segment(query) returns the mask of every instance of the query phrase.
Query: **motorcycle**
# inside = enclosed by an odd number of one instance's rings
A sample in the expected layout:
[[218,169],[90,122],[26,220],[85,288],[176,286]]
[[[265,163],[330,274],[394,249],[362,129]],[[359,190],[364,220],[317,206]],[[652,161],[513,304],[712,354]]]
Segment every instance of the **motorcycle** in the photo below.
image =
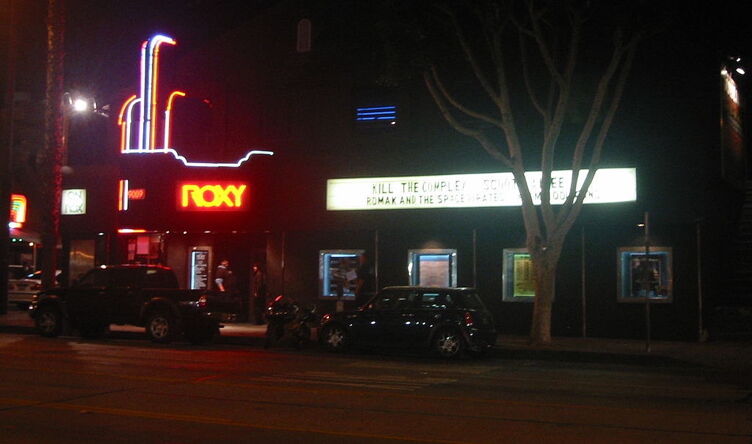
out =
[[266,311],[267,327],[265,338],[264,348],[268,348],[287,339],[291,341],[295,349],[299,349],[311,340],[311,327],[316,321],[315,313],[316,307],[312,305],[307,307],[301,308],[291,299],[280,295],[269,304]]

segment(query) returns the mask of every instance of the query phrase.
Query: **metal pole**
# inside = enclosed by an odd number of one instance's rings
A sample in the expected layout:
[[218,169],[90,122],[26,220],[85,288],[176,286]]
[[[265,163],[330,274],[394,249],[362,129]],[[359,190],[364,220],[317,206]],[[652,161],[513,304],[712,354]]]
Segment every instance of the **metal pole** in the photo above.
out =
[[702,254],[701,222],[698,220],[696,224],[697,260],[697,275],[698,297],[698,339],[701,343],[705,341],[703,318],[703,290],[702,267]]
[[374,271],[374,288],[371,290],[378,292],[380,287],[379,284],[379,231],[375,229],[374,242],[374,265],[373,263]]
[[285,294],[285,266],[286,268],[285,260],[286,238],[286,231],[282,231],[281,248],[281,256],[280,260],[281,272],[281,294]]
[[650,307],[649,284],[649,277],[650,263],[649,259],[650,249],[649,242],[650,238],[649,223],[649,213],[645,211],[644,216],[645,247],[645,266],[643,271],[644,275],[644,281],[643,288],[645,292],[645,311],[646,333],[646,352],[651,352],[651,314]]
[[478,285],[477,280],[477,229],[474,228],[473,231],[473,287],[477,289]]
[[586,244],[585,227],[584,224],[581,228],[581,302],[582,314],[581,312],[582,320],[582,336],[583,338],[587,337],[587,314],[586,291],[586,263],[585,246]]

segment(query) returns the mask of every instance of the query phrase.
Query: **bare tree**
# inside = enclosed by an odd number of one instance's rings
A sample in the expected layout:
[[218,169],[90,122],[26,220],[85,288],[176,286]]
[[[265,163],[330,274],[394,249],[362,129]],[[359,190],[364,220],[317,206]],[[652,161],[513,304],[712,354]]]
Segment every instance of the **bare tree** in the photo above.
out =
[[[438,66],[434,65],[423,74],[425,83],[445,119],[457,131],[476,140],[488,154],[512,171],[522,200],[522,213],[526,234],[526,244],[532,260],[535,279],[535,299],[530,337],[533,343],[546,343],[551,341],[551,314],[556,271],[566,235],[575,223],[600,162],[603,146],[620,102],[641,32],[629,32],[619,25],[612,29],[612,46],[603,55],[604,63],[594,90],[589,95],[589,110],[574,143],[562,143],[562,131],[580,90],[576,90],[575,69],[580,57],[584,26],[587,22],[588,2],[580,7],[569,3],[530,1],[520,3],[490,1],[475,5],[475,9],[460,17],[454,9],[445,9],[460,47],[478,84],[493,103],[492,113],[469,106],[442,81]],[[520,89],[540,119],[542,134],[540,146],[525,145],[514,117],[518,114],[511,95]],[[572,182],[564,204],[555,208],[551,202],[550,186],[555,155],[565,150],[571,155]],[[542,173],[540,205],[536,205],[525,175],[530,156],[540,154],[539,167]],[[517,76],[524,85],[512,85],[511,67],[518,68]],[[587,171],[582,187],[577,188],[581,169]]]

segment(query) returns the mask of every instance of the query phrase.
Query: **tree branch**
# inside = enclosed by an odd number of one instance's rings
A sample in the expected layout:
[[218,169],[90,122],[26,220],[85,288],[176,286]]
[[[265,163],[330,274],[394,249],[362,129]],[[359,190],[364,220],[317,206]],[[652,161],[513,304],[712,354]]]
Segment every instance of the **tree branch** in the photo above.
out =
[[447,105],[448,100],[442,91],[438,89],[434,82],[435,70],[433,76],[427,72],[424,72],[424,81],[432,97],[446,121],[457,131],[467,136],[475,138],[489,155],[500,161],[506,166],[512,168],[513,164],[509,156],[505,156],[490,140],[483,130],[474,129],[460,123],[454,116]]
[[462,104],[446,89],[443,83],[440,79],[436,70],[435,66],[431,66],[432,79],[435,85],[442,94],[445,100],[459,111],[470,117],[483,121],[503,130],[504,126],[502,122],[487,115],[470,109]]

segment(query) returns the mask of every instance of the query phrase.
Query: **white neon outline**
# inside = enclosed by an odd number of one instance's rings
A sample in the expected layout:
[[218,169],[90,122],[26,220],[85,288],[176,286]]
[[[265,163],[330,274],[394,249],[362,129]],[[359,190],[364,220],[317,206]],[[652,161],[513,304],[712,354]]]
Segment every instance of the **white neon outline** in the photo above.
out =
[[[142,67],[146,62],[146,68],[142,69],[142,99],[141,108],[142,112],[141,121],[141,128],[139,144],[139,150],[153,150],[154,138],[156,131],[156,109],[157,87],[158,60],[159,46],[164,43],[172,45],[176,44],[176,40],[164,35],[158,34],[148,40],[148,56],[144,51],[141,55],[149,61],[142,60]],[[145,109],[148,105],[148,111]]]
[[271,151],[259,150],[252,150],[247,153],[237,161],[233,163],[223,163],[201,162],[191,162],[181,155],[174,149],[169,148],[168,149],[151,152],[145,151],[133,151],[133,153],[146,154],[171,154],[176,159],[182,162],[184,166],[191,167],[203,167],[226,168],[235,168],[239,167],[253,156],[256,155],[267,155],[272,156],[275,154]]
[[[146,85],[145,77],[146,69],[146,49],[150,40],[147,40],[142,43],[141,51],[140,78],[141,78],[139,99],[143,99],[145,95]],[[140,100],[139,132],[138,149],[139,151],[143,149],[144,123],[145,114],[144,101]]]
[[[234,163],[191,162],[181,155],[174,149],[169,147],[171,128],[171,114],[172,102],[176,96],[185,96],[185,92],[177,91],[170,94],[165,112],[164,131],[164,147],[160,149],[155,149],[156,127],[156,110],[157,88],[158,60],[159,47],[163,42],[172,45],[178,44],[175,40],[167,36],[158,34],[143,42],[141,47],[140,84],[140,97],[133,96],[126,100],[122,107],[118,123],[122,126],[121,133],[121,153],[170,153],[176,159],[182,162],[184,166],[191,167],[237,168],[247,161],[254,155],[274,155],[273,151],[257,150],[251,150]],[[138,148],[133,149],[131,145],[133,117],[133,107],[138,103],[140,112],[139,121]],[[125,122],[121,119],[125,114]]]

